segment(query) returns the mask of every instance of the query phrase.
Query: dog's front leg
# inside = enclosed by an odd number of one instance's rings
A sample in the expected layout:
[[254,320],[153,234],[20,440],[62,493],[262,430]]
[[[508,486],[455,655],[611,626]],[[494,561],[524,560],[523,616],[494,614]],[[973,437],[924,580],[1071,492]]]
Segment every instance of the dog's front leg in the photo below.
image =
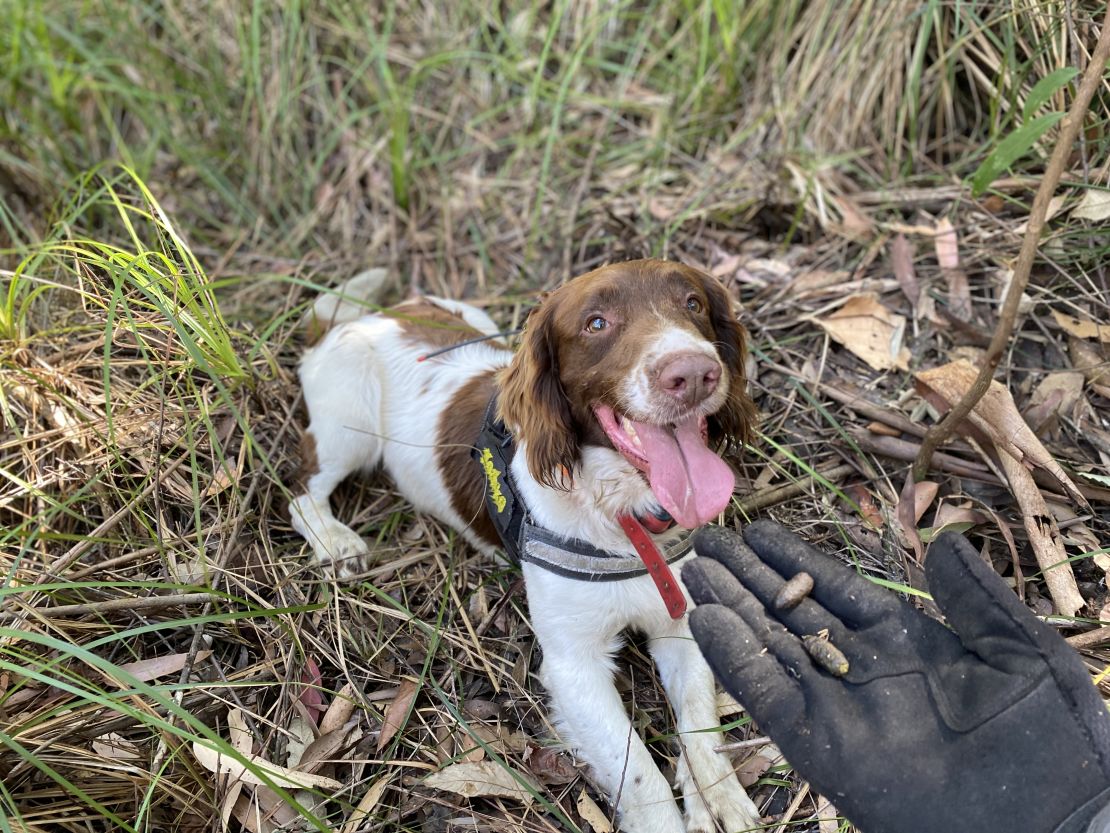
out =
[[760,829],[759,812],[740,784],[728,757],[713,750],[721,741],[721,735],[714,731],[720,724],[716,709],[716,688],[712,672],[696,646],[685,618],[677,622],[662,622],[649,633],[649,650],[655,660],[661,680],[675,712],[682,754],[678,767],[678,783],[683,793],[688,832],[707,833],[720,829],[730,833]]
[[544,653],[540,677],[550,696],[553,714],[564,741],[573,747],[590,767],[619,814],[620,829],[626,833],[681,833],[686,829],[672,792],[631,723],[613,681],[613,657],[620,645],[620,626],[607,615],[612,607],[601,598],[605,586],[566,579],[525,563],[524,569],[533,629]]

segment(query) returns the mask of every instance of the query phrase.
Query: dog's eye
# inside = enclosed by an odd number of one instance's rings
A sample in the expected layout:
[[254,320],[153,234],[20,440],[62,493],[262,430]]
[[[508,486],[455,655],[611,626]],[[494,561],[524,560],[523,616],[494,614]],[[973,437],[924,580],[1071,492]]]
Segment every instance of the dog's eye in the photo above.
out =
[[606,319],[600,316],[593,316],[587,322],[585,328],[586,332],[591,333],[596,333],[608,328],[609,323]]
[[686,301],[686,309],[694,313],[697,314],[702,313],[703,307],[701,300],[692,294]]

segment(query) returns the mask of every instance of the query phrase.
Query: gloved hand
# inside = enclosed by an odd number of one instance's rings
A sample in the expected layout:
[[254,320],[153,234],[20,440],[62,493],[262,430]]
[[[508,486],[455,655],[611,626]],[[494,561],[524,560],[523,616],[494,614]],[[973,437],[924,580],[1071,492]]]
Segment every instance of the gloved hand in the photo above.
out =
[[[1080,833],[1110,801],[1110,715],[1076,653],[1022,604],[963,537],[945,532],[931,545],[925,564],[930,590],[952,631],[774,523],[762,520],[746,527],[742,537],[721,527],[705,527],[693,539],[698,557],[683,568],[683,578],[698,606],[691,614],[692,633],[718,678],[772,738],[796,770],[865,833]],[[842,677],[816,663],[801,638],[827,630],[829,640],[849,662]],[[802,570],[815,580],[811,594],[793,609],[775,609],[775,598],[786,581]]]

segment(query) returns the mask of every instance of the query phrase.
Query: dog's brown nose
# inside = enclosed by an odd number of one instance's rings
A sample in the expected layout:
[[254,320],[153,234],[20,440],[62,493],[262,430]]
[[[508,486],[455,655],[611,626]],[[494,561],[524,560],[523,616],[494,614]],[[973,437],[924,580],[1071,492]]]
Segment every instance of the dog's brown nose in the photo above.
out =
[[694,407],[711,395],[716,388],[721,375],[720,363],[703,353],[682,353],[664,360],[659,369],[656,384],[657,389],[677,400],[687,407]]

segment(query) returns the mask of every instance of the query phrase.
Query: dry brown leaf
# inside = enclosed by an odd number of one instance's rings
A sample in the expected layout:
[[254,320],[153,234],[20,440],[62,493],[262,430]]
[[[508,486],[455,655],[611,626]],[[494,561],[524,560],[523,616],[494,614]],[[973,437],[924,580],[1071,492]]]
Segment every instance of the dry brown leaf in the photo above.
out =
[[385,711],[383,724],[377,745],[377,751],[381,751],[397,733],[407,718],[411,707],[419,690],[419,684],[414,680],[404,678],[399,685],[397,694]]
[[319,730],[321,736],[328,733],[347,723],[350,719],[355,707],[355,689],[352,683],[348,682],[337,692],[335,697],[320,721]]
[[263,811],[257,804],[254,799],[253,793],[239,795],[233,805],[233,812],[243,828],[251,833],[275,833],[276,825],[267,820]]
[[192,746],[194,756],[200,764],[213,773],[227,776],[232,780],[254,785],[265,785],[259,771],[278,786],[288,788],[323,789],[336,791],[342,788],[341,783],[333,779],[308,773],[299,772],[276,765],[258,756],[247,756],[250,768],[239,760],[195,740]]
[[789,291],[793,297],[802,297],[821,290],[847,282],[851,278],[851,273],[843,270],[811,270],[797,275],[789,284]]
[[949,308],[953,315],[963,320],[970,320],[972,311],[971,304],[970,286],[965,272],[960,267],[958,236],[955,229],[946,217],[937,222],[934,243],[937,258],[947,283],[949,303]]
[[524,775],[498,762],[488,760],[474,763],[456,763],[430,775],[422,782],[428,787],[448,791],[468,798],[490,796],[518,799],[527,805],[532,803],[535,793],[540,792],[540,788]]
[[[242,710],[234,707],[228,713],[227,719],[229,734],[229,740],[234,749],[248,759],[253,751],[253,739]],[[220,813],[223,829],[227,829],[228,821],[236,806],[244,786],[241,781],[236,780],[228,782]]]
[[913,550],[916,563],[921,564],[924,557],[924,545],[917,527],[914,513],[918,500],[916,496],[917,484],[913,479],[912,475],[908,475],[899,497],[895,512],[896,523],[893,527],[900,544]]
[[611,833],[614,829],[609,818],[592,799],[583,787],[577,799],[576,804],[579,815],[583,821],[589,824],[595,833]]
[[942,218],[936,223],[934,241],[935,250],[939,265],[943,269],[958,269],[960,265],[957,233],[951,222],[946,218]]
[[935,499],[939,489],[939,484],[931,481],[924,480],[916,483],[916,487],[913,496],[914,500],[913,515],[915,524],[919,524],[925,512]]
[[778,751],[769,746],[764,748],[760,753],[747,757],[735,769],[739,781],[745,788],[749,788],[759,780],[775,763],[773,752]]
[[1110,191],[1092,188],[1087,188],[1081,201],[1071,213],[1072,218],[1088,219],[1097,222],[1103,221],[1110,218]]
[[1095,386],[1110,384],[1110,357],[1104,357],[1101,347],[1091,344],[1084,340],[1071,336],[1069,340],[1069,354],[1072,366],[1077,371],[1083,373],[1088,382]]
[[384,775],[372,784],[342,827],[341,833],[356,833],[377,806],[387,786],[394,776],[394,772],[390,771]]
[[[146,659],[120,665],[120,669],[141,681],[148,681],[179,672],[184,668],[188,656],[187,652]],[[212,654],[212,650],[203,650],[197,652],[194,665],[203,662]]]
[[902,344],[906,322],[905,317],[891,312],[884,307],[873,293],[851,296],[837,311],[816,321],[831,337],[876,370],[908,369],[909,351]]
[[542,747],[531,745],[530,750],[525,759],[527,766],[543,783],[557,785],[570,783],[580,775],[569,756],[554,747]]
[[1058,325],[1071,335],[1081,339],[1096,339],[1104,343],[1110,343],[1110,325],[1098,323],[1089,319],[1081,318],[1061,312],[1057,310],[1053,310],[1054,317]]
[[932,529],[934,537],[947,528],[959,525],[968,528],[983,522],[987,519],[980,513],[966,505],[958,506],[951,503],[943,503],[939,506],[934,518]]
[[875,230],[874,223],[857,207],[853,201],[846,197],[841,196],[832,198],[841,214],[841,223],[833,226],[834,230],[853,240],[866,240],[874,236]]
[[[482,743],[489,744],[491,739],[487,737],[482,737],[481,733],[473,730],[484,724],[470,724],[471,735],[461,728],[455,730],[451,737],[453,741],[455,753],[450,757],[456,760],[464,762],[476,762],[484,760],[486,756]],[[497,734],[493,733],[495,739]],[[500,752],[505,751],[501,748]]]
[[920,294],[920,289],[913,266],[913,249],[907,238],[902,234],[898,234],[893,240],[891,246],[891,260],[894,273],[903,293],[911,304],[911,308],[916,312]]
[[[992,439],[1000,452],[1022,462],[1042,467],[1053,475],[1077,503],[1086,506],[1086,501],[1068,476],[1040,442],[1022,418],[1008,390],[999,382],[992,380],[987,391],[974,408],[968,418],[973,425]],[[938,394],[950,405],[960,400],[973,383],[979,372],[972,366],[963,360],[915,373],[917,382]]]
[[321,734],[306,747],[296,767],[299,771],[314,772],[326,763],[330,763],[338,751],[343,747],[350,732],[357,724],[357,720],[352,719],[346,724],[325,734]]
[[[1048,374],[1040,383],[1030,397],[1030,413],[1029,424],[1035,426],[1043,424],[1048,417],[1058,413],[1066,416],[1071,414],[1078,400],[1082,394],[1084,378],[1082,373],[1073,371],[1056,371]],[[1033,417],[1033,412],[1037,414],[1036,418]]]
[[113,732],[98,737],[93,740],[91,745],[94,752],[102,757],[119,761],[137,760],[142,757],[134,743]]

